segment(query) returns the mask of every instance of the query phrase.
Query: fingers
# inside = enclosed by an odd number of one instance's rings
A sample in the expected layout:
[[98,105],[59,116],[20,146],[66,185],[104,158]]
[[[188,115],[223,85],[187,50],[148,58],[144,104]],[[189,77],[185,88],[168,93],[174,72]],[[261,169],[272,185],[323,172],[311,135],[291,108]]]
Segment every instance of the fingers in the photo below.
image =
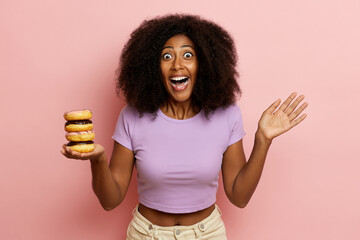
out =
[[89,159],[89,154],[81,153],[73,150],[69,147],[65,146],[67,145],[65,144],[61,147],[63,148],[60,152],[66,157],[70,159],[85,160]]
[[[291,105],[291,103],[295,98],[297,94],[296,92],[293,92],[283,103],[280,107],[279,110],[284,112],[285,113],[289,116],[296,108],[303,99],[305,98],[304,95],[300,95]],[[278,99],[271,105],[266,109],[266,113],[267,112],[273,113],[279,105],[282,102],[280,101],[282,100]],[[290,104],[290,108],[289,106]]]
[[276,108],[280,105],[281,101],[282,100],[278,99],[268,107],[265,111],[265,112],[272,113],[274,112]]
[[305,110],[308,105],[308,103],[307,102],[303,103],[295,112],[293,112],[289,115],[289,119],[291,122],[299,116],[303,111],[304,110]]
[[295,92],[293,92],[285,101],[280,107],[279,110],[285,112],[285,108],[286,110],[290,104],[296,96],[298,94]]
[[290,107],[287,108],[285,112],[288,116],[294,111],[299,104],[304,98],[304,95],[300,95],[290,106]]
[[302,122],[307,116],[307,114],[303,114],[298,118],[296,119],[291,122],[291,128]]
[[61,151],[60,151],[63,155],[67,157],[68,153],[67,151],[66,144],[63,144],[62,147]]

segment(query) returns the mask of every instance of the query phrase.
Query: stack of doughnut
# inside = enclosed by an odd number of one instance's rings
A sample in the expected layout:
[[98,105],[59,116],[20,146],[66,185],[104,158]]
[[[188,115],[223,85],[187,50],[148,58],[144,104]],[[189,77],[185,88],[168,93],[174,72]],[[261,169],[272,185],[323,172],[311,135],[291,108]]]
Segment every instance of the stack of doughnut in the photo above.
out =
[[91,120],[92,114],[91,110],[78,110],[66,112],[64,114],[64,118],[67,122],[65,124],[65,131],[67,132],[65,136],[69,143],[65,146],[69,146],[72,150],[83,153],[90,152],[94,151],[94,142],[92,141],[95,137],[95,134],[93,130],[93,124]]

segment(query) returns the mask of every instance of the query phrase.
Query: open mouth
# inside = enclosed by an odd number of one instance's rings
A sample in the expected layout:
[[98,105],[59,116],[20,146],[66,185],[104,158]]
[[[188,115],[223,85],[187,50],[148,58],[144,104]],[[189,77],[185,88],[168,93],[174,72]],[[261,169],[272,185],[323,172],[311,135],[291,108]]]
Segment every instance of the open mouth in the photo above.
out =
[[180,90],[184,90],[188,84],[189,80],[189,78],[184,76],[182,77],[174,77],[170,78],[171,84],[174,89],[179,91]]

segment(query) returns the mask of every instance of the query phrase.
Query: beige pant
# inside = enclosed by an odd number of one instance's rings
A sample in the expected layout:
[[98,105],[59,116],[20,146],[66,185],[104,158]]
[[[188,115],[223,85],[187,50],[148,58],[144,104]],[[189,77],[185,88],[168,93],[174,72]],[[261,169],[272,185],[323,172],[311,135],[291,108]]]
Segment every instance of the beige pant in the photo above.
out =
[[215,209],[208,217],[196,224],[189,226],[175,226],[165,227],[152,224],[152,223],[139,213],[137,205],[133,212],[133,218],[128,227],[127,232],[127,236],[126,240],[190,240],[194,239],[199,240],[226,240],[226,233],[224,224],[221,218],[221,212],[217,205]]

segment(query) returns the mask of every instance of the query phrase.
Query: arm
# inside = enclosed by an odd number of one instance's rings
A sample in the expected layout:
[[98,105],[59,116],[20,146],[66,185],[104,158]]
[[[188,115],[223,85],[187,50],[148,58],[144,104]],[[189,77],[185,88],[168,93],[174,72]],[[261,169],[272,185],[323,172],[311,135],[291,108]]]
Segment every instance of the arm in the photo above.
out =
[[222,172],[225,192],[230,201],[235,205],[242,208],[246,206],[254,192],[260,179],[265,162],[267,153],[273,139],[287,131],[301,122],[306,118],[306,113],[298,117],[301,112],[306,108],[308,104],[304,103],[297,109],[296,109],[299,104],[304,98],[303,96],[299,96],[290,106],[290,104],[297,95],[293,92],[276,112],[275,110],[280,104],[280,100],[278,100],[271,105],[262,115],[258,125],[258,129],[255,135],[254,145],[250,156],[247,162],[245,157],[242,140],[229,146],[225,152],[223,157]]
[[108,211],[114,208],[121,203],[125,196],[131,179],[134,165],[134,156],[133,152],[114,141],[114,147],[110,162],[110,167],[108,164],[104,148],[96,143],[94,152],[88,153],[78,153],[65,146],[63,146],[62,154],[68,158],[83,160],[90,160],[92,175],[92,187],[103,208]]

